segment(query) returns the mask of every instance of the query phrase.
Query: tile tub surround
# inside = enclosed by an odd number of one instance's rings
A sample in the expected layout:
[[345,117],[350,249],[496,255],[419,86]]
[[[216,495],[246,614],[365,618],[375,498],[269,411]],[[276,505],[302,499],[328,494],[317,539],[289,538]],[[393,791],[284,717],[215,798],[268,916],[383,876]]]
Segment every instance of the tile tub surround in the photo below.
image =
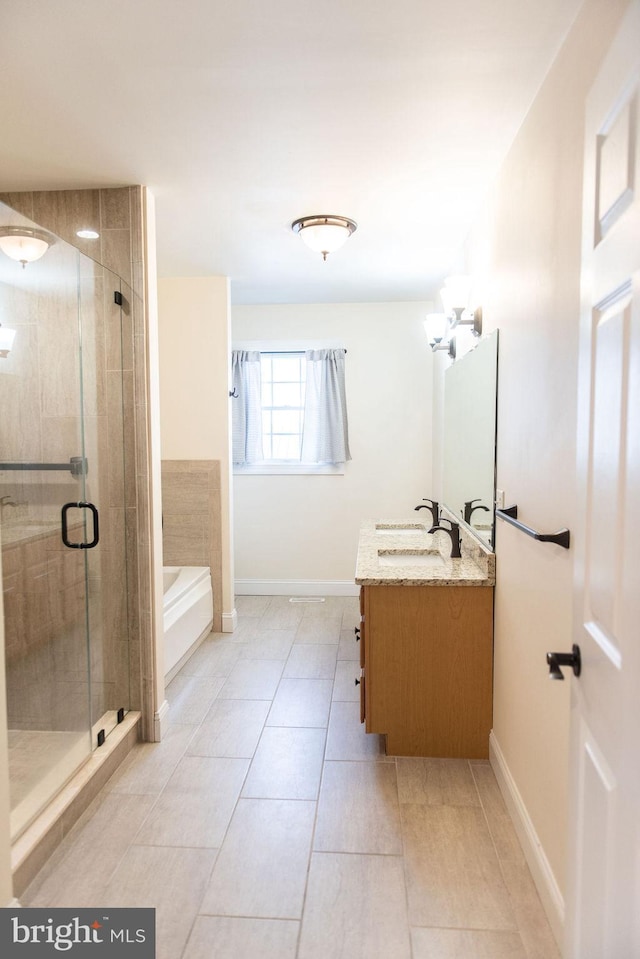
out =
[[171,725],[163,743],[138,743],[21,898],[24,906],[156,906],[158,959],[255,959],[326,959],[327,955],[362,959],[508,959],[560,959],[489,763],[480,761],[385,757],[376,735],[365,735],[350,688],[360,668],[353,628],[359,615],[356,597],[326,597],[324,604],[289,604],[286,597],[238,597],[239,634],[211,634],[169,686]]
[[[365,520],[361,523],[355,578],[357,584],[367,586],[384,585],[495,586],[495,554],[465,530],[460,528],[462,557],[458,559],[450,559],[451,541],[449,536],[441,532],[428,534],[429,525],[417,522],[415,518]],[[380,565],[377,553],[384,550],[423,551],[437,550],[444,561],[442,565],[423,567]],[[379,533],[380,527],[393,531],[397,526],[397,531]]]

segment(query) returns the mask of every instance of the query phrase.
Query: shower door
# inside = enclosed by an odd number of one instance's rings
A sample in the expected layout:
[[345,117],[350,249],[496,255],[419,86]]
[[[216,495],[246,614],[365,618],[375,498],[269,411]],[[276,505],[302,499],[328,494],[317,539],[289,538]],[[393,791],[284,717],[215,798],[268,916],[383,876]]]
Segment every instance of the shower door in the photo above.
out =
[[[127,600],[125,422],[123,404],[131,337],[125,334],[121,284],[118,278],[58,239],[41,259],[24,267],[0,254],[0,323],[16,331],[11,351],[0,359],[0,515],[9,742],[12,838],[18,836],[107,736],[129,707],[129,666]],[[0,215],[14,225],[18,216],[0,203]]]

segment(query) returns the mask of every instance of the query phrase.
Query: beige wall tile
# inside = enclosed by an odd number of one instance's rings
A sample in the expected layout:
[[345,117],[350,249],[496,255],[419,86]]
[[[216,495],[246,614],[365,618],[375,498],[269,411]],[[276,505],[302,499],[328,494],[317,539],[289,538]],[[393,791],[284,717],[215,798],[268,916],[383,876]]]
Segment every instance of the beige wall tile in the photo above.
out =
[[429,759],[409,757],[397,757],[396,761],[398,777],[398,794],[400,803],[414,803],[432,805],[480,805],[480,800],[468,760],[446,759]]
[[519,934],[507,932],[456,930],[415,928],[411,931],[413,950],[413,959],[528,959]]
[[197,918],[182,959],[235,959],[295,959],[299,929],[299,922],[288,920],[217,917],[201,916]]
[[299,959],[327,959],[330,955],[360,959],[410,959],[411,953],[402,862],[400,857],[314,853],[311,860],[307,893],[298,954]]
[[315,803],[303,801],[240,799],[222,846],[200,909],[201,914],[246,916],[289,919],[299,919],[301,915],[308,867],[315,810]]
[[188,751],[189,755],[221,757],[253,758],[270,706],[270,701],[252,700],[216,700],[190,743]]
[[266,727],[263,732],[242,791],[242,796],[248,798],[317,800],[322,770],[326,733],[324,729],[306,728]]
[[477,807],[456,807],[401,804],[401,813],[404,844],[410,921],[413,925],[517,931],[517,925],[482,810]]
[[66,190],[62,191],[37,191],[33,193],[33,220],[93,258],[101,259],[95,241],[79,239],[75,232],[80,229],[92,229],[100,232],[99,190]]
[[107,269],[111,270],[124,280],[127,284],[131,284],[132,279],[131,268],[131,237],[128,229],[103,229],[101,233],[102,252],[101,257],[102,262]]
[[279,686],[267,722],[267,726],[285,726],[326,727],[328,723],[332,685],[331,680],[283,678]]
[[181,955],[193,922],[215,858],[215,851],[208,849],[165,848],[137,845],[130,847],[99,905],[107,903],[114,907],[152,907],[156,909],[156,959],[174,959]]
[[129,230],[131,225],[130,202],[130,187],[101,189],[99,193],[100,215],[100,224],[102,229],[122,229]]
[[313,850],[331,852],[370,853],[389,855],[402,855],[403,850],[395,767],[394,763],[327,761],[324,767]]
[[136,842],[150,845],[202,847],[215,848],[220,846],[231,817],[249,765],[249,760],[237,758],[214,758],[195,756],[187,756],[182,758],[153,809],[138,834]]

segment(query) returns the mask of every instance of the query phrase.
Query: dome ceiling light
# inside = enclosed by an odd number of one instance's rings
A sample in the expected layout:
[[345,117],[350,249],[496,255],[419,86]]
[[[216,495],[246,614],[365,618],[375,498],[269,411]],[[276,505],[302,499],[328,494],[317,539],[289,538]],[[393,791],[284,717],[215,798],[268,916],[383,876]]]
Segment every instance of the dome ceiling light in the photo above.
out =
[[292,230],[299,234],[308,247],[314,251],[322,254],[325,261],[328,254],[334,252],[340,248],[357,228],[356,222],[346,217],[333,215],[313,215],[295,220],[291,225]]
[[24,269],[27,263],[33,262],[43,256],[51,245],[55,242],[55,238],[48,232],[40,229],[23,227],[0,226],[0,248],[6,255],[22,264]]

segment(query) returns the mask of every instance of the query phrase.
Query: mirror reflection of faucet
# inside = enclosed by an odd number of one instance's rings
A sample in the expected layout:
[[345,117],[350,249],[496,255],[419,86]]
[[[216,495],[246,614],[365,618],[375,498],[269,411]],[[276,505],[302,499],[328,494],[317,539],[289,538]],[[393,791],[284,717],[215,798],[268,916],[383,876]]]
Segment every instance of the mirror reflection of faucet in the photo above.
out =
[[480,510],[490,512],[489,507],[482,505],[473,505],[477,503],[480,504],[482,499],[477,498],[465,502],[464,507],[464,518],[465,522],[471,525],[471,519],[472,515],[476,510]]
[[439,502],[427,498],[423,498],[423,502],[430,505],[417,505],[414,509],[417,511],[423,509],[429,509],[432,514],[432,522],[435,527],[439,522]]
[[443,517],[439,520],[440,524],[444,522],[450,523],[450,528],[440,525],[435,525],[427,532],[434,533],[439,530],[446,532],[449,536],[451,540],[451,549],[450,558],[461,558],[461,544],[459,530],[459,524],[447,519]]

